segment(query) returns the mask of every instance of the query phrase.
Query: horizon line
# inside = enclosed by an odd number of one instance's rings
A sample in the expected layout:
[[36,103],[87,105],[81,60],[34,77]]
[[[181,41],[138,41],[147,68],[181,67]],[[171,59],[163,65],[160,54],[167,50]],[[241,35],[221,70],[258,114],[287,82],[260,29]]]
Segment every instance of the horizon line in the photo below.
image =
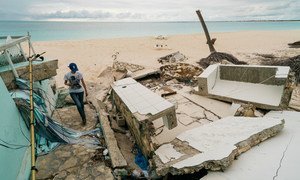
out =
[[[0,22],[72,22],[91,23],[130,23],[185,23],[196,22],[200,22],[196,20],[195,20],[189,21],[191,20],[183,21],[184,20],[176,21],[92,21],[74,20],[75,21],[69,20],[66,21],[62,20],[23,20],[0,20]],[[274,22],[293,21],[300,21],[300,18],[299,20],[291,19],[292,20],[285,19],[281,19],[283,20],[207,20],[204,22]]]

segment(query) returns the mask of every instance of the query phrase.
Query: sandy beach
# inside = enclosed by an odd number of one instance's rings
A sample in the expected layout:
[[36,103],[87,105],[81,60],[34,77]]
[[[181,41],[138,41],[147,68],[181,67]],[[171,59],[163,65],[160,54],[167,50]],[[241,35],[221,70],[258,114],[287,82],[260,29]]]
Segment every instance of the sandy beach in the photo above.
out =
[[[34,46],[37,52],[42,52],[46,51],[45,57],[48,59],[59,59],[59,67],[56,79],[58,86],[63,86],[63,76],[68,70],[67,65],[71,62],[77,63],[80,71],[84,74],[86,81],[95,81],[97,77],[107,66],[111,66],[113,61],[112,54],[119,52],[117,59],[119,61],[132,63],[148,67],[159,67],[160,65],[157,60],[160,57],[178,51],[185,55],[188,59],[186,62],[194,64],[200,59],[206,57],[210,54],[204,34],[197,34],[181,35],[167,36],[167,40],[159,40],[154,37],[121,38],[109,39],[78,40],[74,41],[60,41],[34,42]],[[287,44],[293,42],[300,40],[300,30],[292,31],[252,31],[211,33],[211,38],[217,38],[215,45],[216,51],[230,53],[239,59],[247,62],[251,64],[258,64],[260,57],[255,54],[271,54],[282,58],[295,56],[300,54],[300,49],[294,48],[289,48]],[[157,44],[167,45],[167,48],[158,50],[154,47]]]

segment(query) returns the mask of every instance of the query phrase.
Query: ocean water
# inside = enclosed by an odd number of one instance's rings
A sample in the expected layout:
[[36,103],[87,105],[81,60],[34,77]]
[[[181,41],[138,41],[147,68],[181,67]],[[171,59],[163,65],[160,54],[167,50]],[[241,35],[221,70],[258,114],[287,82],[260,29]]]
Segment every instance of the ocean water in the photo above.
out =
[[[32,40],[37,41],[66,40],[92,39],[101,38],[137,37],[142,36],[168,35],[197,33],[203,32],[200,22],[118,22],[52,22],[30,21],[0,21],[0,36],[13,35],[25,35],[28,31],[32,36]],[[300,21],[266,21],[264,22],[206,22],[207,26],[210,32],[228,32],[241,31],[264,30],[300,30]]]

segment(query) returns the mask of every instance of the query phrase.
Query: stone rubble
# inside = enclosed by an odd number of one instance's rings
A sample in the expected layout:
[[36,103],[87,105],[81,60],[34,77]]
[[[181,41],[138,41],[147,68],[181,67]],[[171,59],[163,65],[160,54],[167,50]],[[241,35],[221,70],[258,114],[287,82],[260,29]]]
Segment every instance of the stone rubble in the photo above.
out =
[[167,55],[158,59],[158,62],[162,64],[170,63],[174,63],[181,62],[187,59],[187,57],[183,55],[183,54],[178,51],[177,52]]
[[181,82],[186,82],[190,83],[192,82],[196,82],[197,78],[203,71],[203,69],[199,67],[190,64],[184,63],[174,63],[176,64],[171,64],[159,67],[162,73],[161,74],[161,78],[165,81],[175,79]]

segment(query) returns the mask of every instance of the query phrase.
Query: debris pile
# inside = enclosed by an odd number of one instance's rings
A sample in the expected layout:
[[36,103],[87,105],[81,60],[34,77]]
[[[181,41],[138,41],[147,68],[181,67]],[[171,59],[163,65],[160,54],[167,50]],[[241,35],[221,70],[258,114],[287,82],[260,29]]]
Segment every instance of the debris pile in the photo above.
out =
[[255,111],[256,109],[254,105],[252,104],[242,104],[237,110],[237,111],[234,116],[238,116],[251,117],[256,117],[255,115]]
[[177,63],[175,64],[171,64],[160,67],[161,72],[162,72],[161,76],[164,81],[167,81],[172,79],[176,79],[179,81],[189,83],[195,82],[197,77],[203,72],[203,69],[186,63]]
[[[10,57],[12,61],[14,64],[22,62],[25,62],[26,61],[23,55],[11,55],[10,53]],[[4,59],[6,58],[4,53],[1,53],[0,56],[0,66],[5,66],[10,64]]]
[[167,40],[169,38],[167,36],[159,35],[155,37],[155,39],[160,40]]
[[212,52],[207,58],[203,58],[197,63],[204,68],[207,68],[209,65],[217,63],[220,63],[225,60],[233,64],[239,65],[246,64],[247,64],[246,62],[238,60],[237,58],[230,54],[222,52]]
[[128,71],[135,72],[141,70],[145,69],[144,68],[143,66],[138,65],[124,62],[114,61],[113,65],[113,69],[114,69],[121,72],[125,72],[126,70]]
[[291,43],[288,44],[290,48],[300,48],[300,41],[295,41],[297,42]]
[[169,63],[173,63],[183,61],[187,59],[187,57],[183,55],[183,54],[178,51],[177,52],[167,55],[158,59],[158,62],[162,64]]

